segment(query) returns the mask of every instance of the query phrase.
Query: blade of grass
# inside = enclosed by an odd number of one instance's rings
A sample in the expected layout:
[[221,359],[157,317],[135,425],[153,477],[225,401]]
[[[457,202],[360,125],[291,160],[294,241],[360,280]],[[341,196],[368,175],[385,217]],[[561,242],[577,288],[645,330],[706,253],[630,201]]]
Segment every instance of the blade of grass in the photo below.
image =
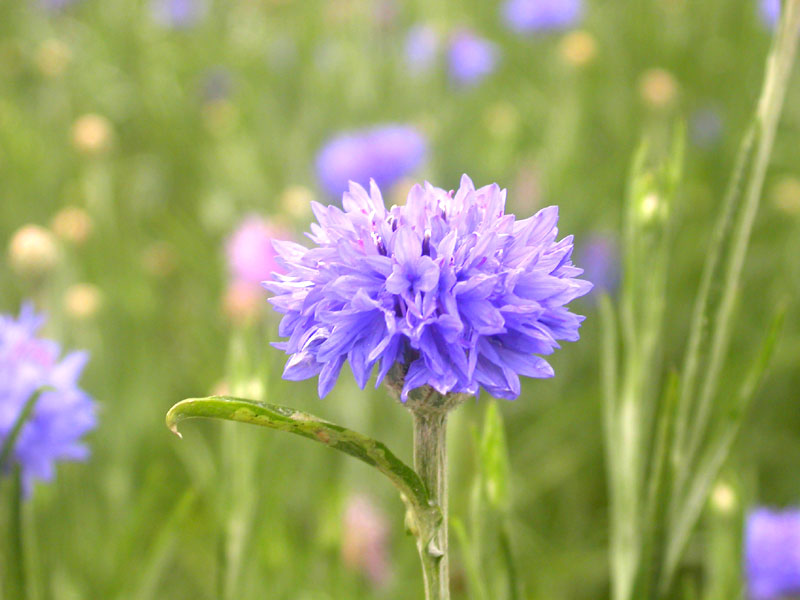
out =
[[730,344],[730,333],[735,303],[743,266],[751,234],[760,202],[763,185],[795,57],[800,29],[800,0],[789,0],[785,5],[777,36],[767,62],[767,69],[763,87],[754,122],[757,141],[751,174],[747,185],[742,211],[737,221],[726,265],[722,295],[713,326],[709,361],[701,389],[696,415],[690,427],[687,450],[683,462],[690,464],[702,443],[711,413],[712,401],[717,391],[722,365]]
[[679,506],[679,510],[670,528],[663,568],[663,577],[660,587],[662,594],[666,594],[671,586],[674,575],[692,530],[697,522],[710,490],[718,475],[742,424],[744,416],[764,375],[774,353],[785,316],[786,310],[785,306],[779,310],[774,318],[749,371],[724,422],[720,427],[719,433],[712,439],[699,463],[697,471],[691,480],[685,500]]

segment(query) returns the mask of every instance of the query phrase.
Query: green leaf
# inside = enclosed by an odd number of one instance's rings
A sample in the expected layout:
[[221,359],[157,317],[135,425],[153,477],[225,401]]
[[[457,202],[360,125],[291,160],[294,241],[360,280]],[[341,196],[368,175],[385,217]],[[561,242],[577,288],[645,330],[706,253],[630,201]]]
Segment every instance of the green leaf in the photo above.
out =
[[492,401],[487,404],[480,450],[486,495],[491,506],[497,510],[504,512],[510,508],[510,471],[508,454],[502,418],[496,401]]
[[467,576],[469,597],[473,600],[485,600],[489,597],[483,577],[476,547],[474,543],[470,538],[463,522],[455,516],[450,519],[450,525],[462,549],[463,555],[463,566]]
[[416,472],[388,449],[383,443],[356,432],[292,408],[226,396],[212,396],[205,398],[186,399],[174,405],[166,414],[166,425],[180,437],[177,427],[181,421],[191,418],[212,418],[252,424],[295,434],[315,441],[356,458],[369,465],[374,467],[387,476],[400,492],[409,509],[413,511],[415,519],[409,524],[416,535],[415,528],[428,530],[441,520],[441,512],[430,500],[424,484]]
[[159,597],[161,593],[159,585],[169,566],[169,562],[172,558],[179,538],[179,529],[187,518],[191,517],[193,508],[197,499],[197,492],[193,489],[189,489],[179,498],[166,521],[154,541],[148,553],[143,572],[136,575],[137,591],[131,596],[136,600],[146,600]]
[[0,538],[0,581],[0,597],[15,600],[25,600],[28,596],[28,591],[26,575],[26,555],[24,541],[22,504],[23,500],[21,469],[17,463],[13,468],[7,482],[0,478],[0,509],[2,509],[2,519],[1,523],[3,534]]
[[680,508],[674,514],[674,518],[670,528],[670,537],[666,550],[662,590],[668,590],[690,535],[699,518],[712,486],[729,454],[734,441],[743,422],[746,411],[769,364],[779,337],[787,307],[783,305],[778,310],[751,366],[741,386],[734,403],[720,427],[712,436],[690,479],[685,499],[679,496],[676,499]]

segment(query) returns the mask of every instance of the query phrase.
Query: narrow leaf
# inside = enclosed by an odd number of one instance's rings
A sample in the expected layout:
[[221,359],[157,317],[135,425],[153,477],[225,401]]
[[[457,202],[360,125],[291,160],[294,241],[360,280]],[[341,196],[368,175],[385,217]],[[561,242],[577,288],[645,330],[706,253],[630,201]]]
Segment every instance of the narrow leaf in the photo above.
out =
[[[686,498],[676,515],[676,519],[672,525],[665,560],[665,575],[662,585],[662,590],[667,591],[689,537],[699,517],[710,490],[729,454],[749,405],[772,357],[787,310],[784,304],[777,312],[754,360],[752,366],[742,384],[736,400],[718,432],[709,443],[690,482]],[[676,501],[684,500],[679,497]]]
[[510,471],[508,453],[502,418],[496,401],[492,401],[487,404],[481,446],[481,461],[487,498],[492,507],[502,512],[507,511],[510,506],[510,487],[509,483]]
[[382,443],[359,433],[321,419],[313,415],[286,407],[226,396],[212,396],[205,398],[186,399],[173,406],[167,413],[166,424],[174,433],[180,437],[177,427],[178,423],[188,418],[214,418],[258,425],[295,434],[318,442],[356,458],[377,469],[389,478],[402,494],[404,499],[411,507],[424,512],[433,508],[422,480],[412,468],[398,458]]
[[454,516],[450,520],[450,525],[462,549],[463,555],[463,564],[468,582],[468,590],[469,598],[473,600],[485,600],[489,597],[483,577],[475,546],[467,533],[464,523],[458,518]]

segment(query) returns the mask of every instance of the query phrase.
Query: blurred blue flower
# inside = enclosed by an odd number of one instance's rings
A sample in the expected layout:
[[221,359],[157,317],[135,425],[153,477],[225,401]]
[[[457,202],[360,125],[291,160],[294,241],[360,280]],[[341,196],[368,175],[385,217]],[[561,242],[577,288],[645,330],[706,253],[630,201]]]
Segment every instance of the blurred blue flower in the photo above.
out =
[[467,30],[462,30],[454,35],[450,43],[448,56],[450,76],[455,83],[464,86],[472,86],[479,83],[495,70],[498,60],[498,50],[495,44]]
[[410,72],[417,74],[429,72],[435,64],[439,50],[440,42],[439,35],[431,25],[419,24],[411,28],[406,35],[404,51],[406,64]]
[[503,20],[510,29],[518,33],[565,29],[573,25],[581,18],[583,11],[583,5],[582,0],[507,0],[502,8]]
[[57,11],[76,3],[79,0],[40,0],[41,6],[43,6],[45,9]]
[[36,314],[31,305],[25,304],[18,319],[8,315],[0,315],[0,445],[6,440],[25,405],[34,393],[44,386],[52,386],[53,390],[43,392],[36,403],[32,414],[21,430],[12,453],[14,462],[20,465],[25,492],[30,493],[33,481],[37,479],[48,481],[53,478],[56,460],[85,460],[88,456],[89,450],[79,439],[96,426],[95,403],[77,384],[88,357],[85,352],[73,352],[60,359],[60,346],[52,340],[37,338],[36,334],[45,319]]
[[781,0],[760,0],[760,13],[761,17],[767,26],[774,28],[777,24],[780,16],[781,4]]
[[748,515],[745,529],[744,540],[745,566],[748,589],[752,600],[775,600],[800,593],[800,510],[794,509],[775,511],[765,508],[758,508]]
[[319,375],[318,392],[323,398],[332,388],[346,359],[359,386],[364,388],[374,367],[378,366],[377,386],[396,363],[402,364],[402,400],[413,389],[428,385],[442,393],[478,394],[480,387],[496,397],[514,399],[520,394],[520,375],[539,378],[553,377],[552,367],[540,356],[552,353],[560,340],[576,341],[582,317],[569,312],[565,304],[591,290],[592,284],[575,278],[583,272],[571,263],[572,236],[557,241],[558,207],[551,206],[520,222],[505,212],[506,192],[494,184],[477,190],[466,175],[456,193],[426,185],[413,186],[404,205],[387,210],[377,185],[372,181],[369,193],[356,183],[343,196],[343,208],[311,204],[319,224],[312,224],[309,238],[317,245],[310,249],[292,242],[276,242],[276,250],[287,271],[264,285],[276,295],[269,300],[283,316],[278,334],[289,340],[275,345],[290,355],[283,376],[289,380],[300,380]]
[[616,240],[608,234],[595,233],[583,244],[579,253],[579,261],[583,268],[586,278],[592,282],[596,290],[611,293],[615,292],[619,284],[620,277],[619,258],[619,249]]
[[156,22],[163,26],[177,29],[189,27],[194,25],[206,14],[206,6],[203,0],[152,0],[151,8],[153,17]]
[[327,142],[318,154],[316,162],[317,175],[323,187],[331,196],[338,197],[346,190],[350,181],[366,185],[372,178],[381,186],[390,186],[401,178],[410,174],[422,164],[427,154],[427,141],[419,131],[413,127],[402,125],[383,125],[373,128],[342,133]]
[[719,141],[723,131],[723,122],[719,111],[712,108],[704,108],[696,111],[691,115],[689,128],[690,138],[693,143],[700,148],[707,149],[713,146]]

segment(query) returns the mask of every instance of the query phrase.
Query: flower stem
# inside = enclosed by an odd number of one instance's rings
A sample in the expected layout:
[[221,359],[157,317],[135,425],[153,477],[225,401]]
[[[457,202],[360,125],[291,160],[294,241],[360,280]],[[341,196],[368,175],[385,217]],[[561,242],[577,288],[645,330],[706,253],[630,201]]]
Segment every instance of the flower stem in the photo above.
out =
[[8,500],[8,506],[6,514],[6,543],[2,577],[3,581],[2,591],[2,597],[11,600],[26,600],[26,584],[23,545],[22,498],[21,472],[19,465],[15,465],[12,470]]
[[426,487],[432,502],[440,507],[443,520],[428,534],[418,535],[417,545],[422,565],[426,600],[449,600],[448,527],[447,454],[446,443],[446,432],[447,412],[443,410],[430,409],[420,406],[412,411],[414,422],[414,467]]

